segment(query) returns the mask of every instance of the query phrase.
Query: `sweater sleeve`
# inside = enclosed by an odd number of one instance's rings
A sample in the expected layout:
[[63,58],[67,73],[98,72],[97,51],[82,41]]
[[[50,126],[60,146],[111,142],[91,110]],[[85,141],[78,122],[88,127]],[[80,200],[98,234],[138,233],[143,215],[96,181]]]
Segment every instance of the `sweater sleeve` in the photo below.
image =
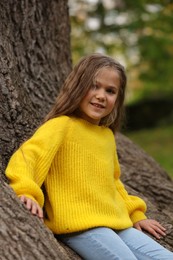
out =
[[140,198],[136,196],[129,195],[120,179],[120,167],[117,155],[117,153],[116,152],[115,161],[115,185],[117,190],[121,196],[124,201],[129,214],[129,216],[133,224],[134,224],[139,221],[147,218],[145,214],[147,207],[146,208],[146,203]]
[[63,116],[50,120],[45,123],[35,132],[33,136],[24,143],[21,146],[12,156],[10,160],[6,169],[6,175],[10,181],[10,185],[18,196],[24,195],[32,199],[38,203],[42,207],[44,203],[44,196],[41,187],[47,175],[53,159],[64,138],[67,131],[67,127],[69,118],[65,116]]
[[116,185],[116,187],[119,193],[123,199],[126,205],[126,207],[128,211],[130,218],[133,224],[134,224],[139,221],[147,218],[145,215],[146,209],[146,205],[144,201],[140,198],[136,196],[129,195],[126,190],[122,182],[121,183],[120,179],[119,179],[115,181]]

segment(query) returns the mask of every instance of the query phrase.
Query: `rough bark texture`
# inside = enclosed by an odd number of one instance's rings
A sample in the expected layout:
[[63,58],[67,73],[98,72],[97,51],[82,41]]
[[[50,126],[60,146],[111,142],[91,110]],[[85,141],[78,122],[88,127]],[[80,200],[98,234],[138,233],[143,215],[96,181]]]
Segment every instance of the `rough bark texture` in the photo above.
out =
[[0,98],[1,114],[1,119],[3,150],[1,156],[8,159],[8,155],[15,149],[24,138],[26,138],[33,129],[44,116],[53,102],[62,83],[71,67],[70,50],[70,31],[67,1],[49,0],[23,0],[19,1],[7,0],[2,0],[0,3],[0,34],[0,74],[1,94]]
[[70,41],[70,29],[67,0],[22,0],[18,1],[6,0],[0,2],[0,104],[0,123],[1,127],[0,138],[0,151],[1,151],[0,164],[0,259],[4,260],[13,259],[76,259],[77,257],[71,250],[57,242],[50,231],[44,227],[44,225],[25,210],[5,181],[4,170],[10,156],[23,140],[27,138],[30,134],[38,125],[49,109],[54,100],[61,85],[71,68]]
[[[0,149],[1,153],[0,164],[0,259],[5,260],[25,259],[30,260],[43,259],[79,259],[79,257],[71,250],[56,240],[51,232],[35,217],[34,217],[24,208],[8,185],[7,181],[4,176],[4,170],[8,161],[10,156],[23,140],[28,137],[31,133],[39,124],[49,109],[54,100],[61,85],[71,68],[70,43],[70,30],[67,1],[63,0],[22,0],[18,1],[6,0],[0,0],[0,7],[0,120],[1,127],[0,138]],[[118,152],[122,169],[122,177],[127,186],[129,192],[139,195],[145,199],[149,205],[148,210],[148,215],[161,221],[168,229],[168,233],[167,237],[159,242],[168,248],[173,250],[173,203],[172,199],[173,183],[164,171],[147,155],[130,141],[122,135],[118,135],[117,139],[118,143]]]
[[121,166],[122,175],[122,179],[130,194],[136,194],[142,198],[146,201],[148,207],[147,216],[150,218],[158,220],[161,223],[167,228],[167,236],[159,242],[164,246],[173,251],[173,202],[172,198],[173,190],[173,181],[164,170],[160,167],[156,161],[144,152],[141,148],[136,145],[130,140],[123,135],[119,134],[117,137],[118,154]]

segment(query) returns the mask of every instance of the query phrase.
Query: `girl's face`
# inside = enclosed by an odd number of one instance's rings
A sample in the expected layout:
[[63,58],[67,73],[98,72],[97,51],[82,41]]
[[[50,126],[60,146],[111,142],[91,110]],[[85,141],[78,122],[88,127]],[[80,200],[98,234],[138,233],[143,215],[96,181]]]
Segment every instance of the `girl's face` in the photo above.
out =
[[98,73],[95,79],[95,82],[84,98],[82,100],[79,107],[80,113],[80,117],[94,124],[99,125],[101,119],[111,113],[115,105],[118,96],[118,92],[120,87],[120,78],[118,73],[115,69],[111,68],[102,68]]

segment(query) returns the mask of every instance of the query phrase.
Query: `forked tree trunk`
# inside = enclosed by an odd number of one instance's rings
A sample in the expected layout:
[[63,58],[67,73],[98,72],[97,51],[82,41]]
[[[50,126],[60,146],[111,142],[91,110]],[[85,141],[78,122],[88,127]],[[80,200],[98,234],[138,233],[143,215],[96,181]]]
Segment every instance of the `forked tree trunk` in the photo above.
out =
[[77,257],[71,250],[57,242],[51,232],[36,218],[35,218],[23,207],[7,184],[4,175],[4,170],[11,154],[19,145],[39,124],[46,114],[53,102],[61,85],[71,68],[70,39],[70,27],[67,0],[23,0],[18,1],[8,0],[2,0],[0,3],[0,105],[0,122],[1,126],[0,139],[0,149],[1,153],[0,164],[0,259],[4,260],[13,259],[42,259],[72,259]]
[[[40,123],[50,108],[54,100],[61,85],[71,68],[70,39],[70,27],[67,0],[22,0],[18,1],[6,0],[0,0],[0,122],[1,126],[0,137],[0,149],[1,153],[0,160],[0,259],[4,260],[25,259],[33,260],[56,259],[76,259],[80,258],[76,254],[56,240],[51,232],[37,218],[33,216],[24,208],[8,185],[4,175],[4,171],[10,156],[20,143],[25,140]],[[122,176],[129,190],[133,193],[137,192],[141,196],[146,198],[149,204],[149,208],[148,215],[159,220],[168,227],[169,234],[161,243],[170,249],[173,249],[173,203],[172,199],[173,183],[168,177],[166,173],[149,157],[127,139],[118,134],[118,149],[122,170]]]

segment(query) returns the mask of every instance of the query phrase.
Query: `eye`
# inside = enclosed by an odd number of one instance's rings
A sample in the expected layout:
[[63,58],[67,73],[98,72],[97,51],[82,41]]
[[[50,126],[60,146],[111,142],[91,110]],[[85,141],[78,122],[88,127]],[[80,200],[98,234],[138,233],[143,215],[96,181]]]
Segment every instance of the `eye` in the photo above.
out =
[[117,90],[113,88],[109,88],[105,91],[107,91],[107,93],[112,94],[116,94],[117,92]]

